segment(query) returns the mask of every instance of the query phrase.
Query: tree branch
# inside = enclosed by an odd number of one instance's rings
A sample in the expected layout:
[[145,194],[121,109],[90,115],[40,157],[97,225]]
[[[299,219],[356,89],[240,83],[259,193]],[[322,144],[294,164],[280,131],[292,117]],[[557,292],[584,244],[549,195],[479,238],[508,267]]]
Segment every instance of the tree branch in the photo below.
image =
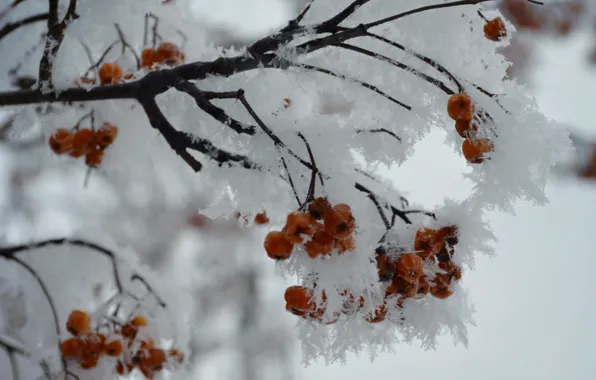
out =
[[77,18],[76,9],[76,0],[70,0],[68,8],[64,18],[60,23],[58,20],[58,10],[59,0],[49,0],[48,30],[43,54],[39,64],[38,85],[39,89],[43,91],[47,90],[52,91],[54,88],[52,81],[52,76],[53,62],[63,40],[68,23]]
[[42,13],[27,17],[18,21],[5,24],[0,31],[0,40],[2,39],[12,32],[15,31],[21,27],[41,21],[47,20],[49,17],[49,13]]

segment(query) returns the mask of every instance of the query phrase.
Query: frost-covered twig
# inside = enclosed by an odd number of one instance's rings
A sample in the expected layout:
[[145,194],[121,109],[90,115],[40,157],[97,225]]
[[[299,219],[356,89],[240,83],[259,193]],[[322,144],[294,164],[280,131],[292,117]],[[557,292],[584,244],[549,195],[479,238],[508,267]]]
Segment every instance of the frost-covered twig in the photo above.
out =
[[385,133],[393,137],[399,141],[400,142],[402,141],[400,137],[393,132],[388,130],[384,128],[380,128],[376,129],[369,129],[371,130],[363,129],[358,129],[357,128],[356,133]]
[[311,65],[305,64],[292,63],[292,65],[298,67],[314,71],[325,74],[359,84],[361,86],[382,96],[394,103],[399,105],[409,111],[413,108],[412,107],[402,102],[381,90],[376,86],[372,85],[368,83],[354,78],[350,78],[343,75],[340,75],[330,70],[323,68]]
[[222,93],[206,92],[202,91],[190,82],[183,80],[178,80],[175,84],[176,89],[193,97],[198,107],[205,112],[221,123],[233,129],[236,133],[243,134],[254,135],[256,132],[256,127],[242,123],[232,118],[226,114],[224,110],[212,104],[209,100],[212,99],[216,99],[237,98],[237,92]]
[[38,83],[39,90],[53,90],[52,75],[53,62],[63,40],[67,26],[70,22],[78,18],[76,11],[77,0],[70,0],[66,14],[63,19],[59,22],[58,11],[59,0],[49,0],[48,28],[44,50],[39,66]]
[[132,53],[134,57],[136,62],[137,69],[138,71],[141,67],[141,61],[138,55],[135,51],[133,47],[127,42],[123,32],[118,24],[114,24],[120,41],[122,45],[121,54],[122,55],[124,54],[126,49],[127,49]]
[[396,60],[381,54],[349,44],[343,43],[333,45],[341,48],[365,55],[370,57],[375,58],[390,64],[394,66],[405,70],[434,85],[449,95],[456,93],[449,88],[446,84],[441,81],[426,74],[412,67],[402,63]]
[[150,96],[142,96],[138,99],[142,105],[152,127],[158,130],[174,151],[196,172],[202,170],[202,164],[187,151],[187,149],[195,150],[204,154],[213,160],[219,163],[220,166],[226,164],[230,165],[235,164],[239,164],[243,167],[250,169],[257,169],[258,165],[249,160],[247,157],[225,151],[214,146],[210,141],[176,130],[162,113],[154,98]]

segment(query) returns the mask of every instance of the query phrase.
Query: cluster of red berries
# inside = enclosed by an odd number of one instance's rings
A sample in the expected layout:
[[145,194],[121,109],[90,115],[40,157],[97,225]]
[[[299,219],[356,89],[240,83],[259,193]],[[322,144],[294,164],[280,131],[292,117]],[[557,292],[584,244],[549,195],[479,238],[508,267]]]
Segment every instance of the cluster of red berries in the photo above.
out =
[[[175,43],[164,42],[155,49],[151,48],[144,49],[141,53],[141,67],[151,71],[160,69],[165,66],[169,66],[174,67],[183,64],[185,60],[185,56]],[[122,80],[132,80],[136,79],[135,75],[131,73],[124,75],[123,69],[118,63],[110,62],[106,62],[101,65],[98,71],[99,81],[101,85],[113,85],[121,83]],[[86,84],[96,84],[97,80],[93,78],[87,78],[83,77],[79,79],[79,83]]]
[[[335,249],[340,254],[354,248],[354,240],[353,233],[355,229],[355,219],[349,206],[343,203],[332,206],[324,197],[319,197],[310,202],[304,204],[300,209],[289,214],[284,227],[281,231],[272,231],[267,234],[264,243],[264,247],[269,257],[276,260],[285,260],[290,257],[295,245],[300,245],[312,259],[331,254]],[[299,211],[305,207],[308,211]]]
[[147,379],[153,379],[154,374],[164,369],[168,362],[183,363],[184,355],[175,348],[167,351],[156,347],[153,339],[141,340],[136,339],[139,330],[147,325],[147,319],[142,316],[136,316],[119,328],[106,335],[92,330],[91,318],[88,313],[78,310],[73,310],[69,315],[66,325],[67,331],[74,336],[61,342],[61,355],[66,360],[74,360],[83,369],[91,369],[96,367],[103,356],[113,357],[118,359],[115,370],[118,375],[125,375],[138,368]]
[[[460,280],[462,276],[461,268],[453,263],[451,259],[454,253],[454,247],[458,242],[456,226],[447,226],[437,230],[422,228],[417,231],[414,244],[414,251],[403,253],[398,256],[390,256],[382,249],[377,251],[376,262],[380,281],[390,282],[385,291],[385,303],[376,309],[372,315],[364,316],[369,323],[377,323],[382,321],[386,318],[388,311],[387,305],[390,298],[398,297],[396,307],[401,309],[405,300],[411,298],[419,299],[429,294],[437,298],[444,299],[450,297],[453,293],[451,286],[453,280]],[[313,290],[303,286],[290,286],[285,291],[286,310],[297,316],[310,320],[321,321],[326,311],[325,303],[327,298],[323,290],[322,295],[322,306],[316,306],[313,297]],[[340,295],[346,298],[342,312],[350,315],[364,307],[365,300],[362,296],[358,300],[346,289]],[[333,324],[339,320],[338,313],[329,319],[325,324]]]
[[475,106],[470,96],[465,93],[460,93],[450,96],[447,106],[448,115],[455,121],[455,126],[456,130],[461,137],[465,139],[462,145],[462,151],[466,159],[469,163],[478,164],[484,162],[485,154],[493,151],[493,145],[490,140],[482,138],[477,138],[478,126],[474,120],[475,114]]
[[85,164],[91,168],[96,168],[101,164],[104,154],[105,149],[111,145],[115,140],[118,134],[118,128],[110,123],[106,122],[96,131],[86,128],[71,130],[61,128],[48,138],[49,145],[53,152],[59,155],[68,154],[72,157],[77,158],[85,156]]

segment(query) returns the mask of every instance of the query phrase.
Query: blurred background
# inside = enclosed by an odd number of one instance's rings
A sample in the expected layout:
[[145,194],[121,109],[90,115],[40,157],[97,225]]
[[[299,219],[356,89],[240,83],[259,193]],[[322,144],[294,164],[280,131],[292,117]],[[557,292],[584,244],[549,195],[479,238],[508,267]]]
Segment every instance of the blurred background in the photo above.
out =
[[[21,230],[11,223],[11,231],[5,231],[7,242],[30,236],[41,237],[72,233],[82,218],[100,215],[109,220],[111,209],[127,215],[118,231],[103,226],[116,240],[145,253],[142,261],[193,295],[191,358],[193,379],[273,380],[385,378],[486,380],[499,379],[596,379],[596,362],[593,358],[596,330],[591,318],[596,311],[596,275],[596,249],[591,239],[596,235],[596,179],[580,178],[577,171],[589,166],[596,135],[596,67],[591,60],[595,42],[592,29],[584,26],[564,36],[528,34],[515,38],[505,52],[514,63],[509,74],[532,89],[545,116],[567,123],[576,143],[576,153],[558,166],[546,190],[551,203],[542,207],[519,201],[514,216],[492,211],[487,216],[498,240],[495,244],[496,258],[478,257],[474,270],[465,272],[463,283],[476,307],[475,325],[469,329],[469,347],[453,347],[450,336],[443,336],[435,351],[425,351],[415,344],[397,346],[395,352],[384,353],[371,362],[368,357],[349,356],[347,363],[302,365],[300,344],[295,333],[296,318],[284,311],[283,292],[294,280],[280,278],[260,247],[268,227],[246,226],[232,214],[228,220],[210,220],[208,211],[202,214],[188,213],[189,209],[208,206],[211,194],[204,188],[205,199],[174,203],[175,194],[148,194],[146,202],[130,203],[107,184],[95,180],[86,189],[69,187],[80,179],[81,173],[72,172],[68,178],[58,178],[50,172],[37,173],[33,167],[18,165],[0,148],[3,208],[4,214],[22,217]],[[195,0],[194,8],[214,45],[239,47],[283,25],[306,4],[304,0],[254,0],[250,3],[237,0]],[[443,146],[444,133],[437,131],[419,143],[415,154],[403,167],[382,169],[400,189],[409,193],[429,208],[447,198],[463,199],[471,189],[461,173],[468,171],[466,164]],[[0,308],[10,309],[0,319],[7,335],[17,320],[22,294],[14,292],[0,295]],[[7,359],[0,354],[0,380],[11,379]],[[428,178],[416,174],[419,167],[438,173],[430,187]],[[81,203],[75,216],[71,198]],[[188,267],[193,266],[192,276],[188,276]],[[433,159],[440,153],[444,159]]]

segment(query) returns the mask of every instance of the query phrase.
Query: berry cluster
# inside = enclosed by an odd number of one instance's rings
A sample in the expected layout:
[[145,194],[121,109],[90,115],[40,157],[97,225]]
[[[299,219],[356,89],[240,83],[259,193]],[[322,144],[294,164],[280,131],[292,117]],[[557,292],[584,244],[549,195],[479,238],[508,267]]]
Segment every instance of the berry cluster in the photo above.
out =
[[[461,276],[461,268],[451,261],[454,253],[454,246],[458,244],[457,227],[453,226],[446,226],[438,230],[422,228],[417,231],[414,243],[414,251],[400,254],[397,258],[382,254],[377,256],[377,265],[380,281],[392,281],[386,290],[386,297],[394,294],[399,295],[398,305],[402,305],[406,298],[420,298],[429,294],[435,297],[444,299],[454,294],[450,288],[452,279],[460,280]],[[383,253],[382,249],[376,252]]]
[[143,50],[141,54],[141,66],[149,70],[154,70],[159,69],[160,65],[173,66],[179,66],[185,62],[185,55],[175,44],[168,42],[164,42],[157,47],[157,49],[148,48]]
[[477,138],[478,126],[474,119],[475,115],[475,107],[470,95],[463,93],[459,93],[451,96],[448,101],[447,108],[448,113],[451,118],[456,121],[455,126],[456,130],[461,137],[465,139],[462,145],[462,151],[466,159],[469,163],[478,164],[483,163],[485,159],[484,155],[493,151],[493,146],[490,140],[482,138]]
[[147,325],[147,319],[142,316],[136,316],[118,328],[113,329],[106,334],[99,332],[99,327],[94,332],[92,329],[91,318],[88,313],[78,310],[73,310],[69,315],[66,325],[68,332],[74,336],[61,342],[61,354],[64,360],[74,360],[83,369],[91,369],[96,367],[102,357],[106,356],[116,358],[117,362],[115,370],[118,375],[125,375],[138,368],[147,379],[153,379],[155,373],[161,371],[171,362],[181,364],[184,359],[183,354],[175,349],[166,351],[156,347],[152,339],[141,340],[136,338],[139,331]]
[[53,152],[59,155],[68,154],[72,157],[78,158],[84,155],[86,165],[91,168],[96,168],[101,164],[105,149],[111,145],[115,140],[118,134],[118,128],[110,123],[106,122],[96,131],[91,129],[75,127],[75,130],[71,130],[60,128],[54,134],[50,136],[48,141],[50,147]]
[[[185,56],[175,43],[165,42],[159,45],[156,49],[150,48],[144,49],[141,54],[141,67],[151,71],[158,70],[165,66],[174,67],[183,64],[185,60]],[[113,85],[121,83],[122,80],[132,80],[136,79],[135,74],[131,73],[124,75],[123,69],[118,63],[112,62],[105,62],[99,67],[98,71],[99,83],[102,85]],[[96,84],[97,80],[93,78],[81,77],[78,82],[81,84]]]
[[[429,294],[437,298],[444,299],[450,297],[453,293],[451,286],[453,280],[460,280],[462,276],[461,268],[451,261],[454,251],[454,247],[458,242],[456,226],[447,226],[437,230],[422,228],[417,231],[414,244],[414,251],[402,253],[398,255],[388,255],[382,246],[377,251],[376,262],[380,281],[389,282],[385,290],[385,303],[376,309],[374,314],[363,317],[370,323],[377,323],[382,321],[386,318],[391,298],[397,297],[396,308],[401,309],[405,300],[409,298],[421,298]],[[286,310],[297,316],[310,320],[321,321],[326,311],[326,293],[322,291],[322,305],[316,306],[313,297],[314,291],[304,286],[290,286],[285,291]],[[359,301],[346,289],[340,295],[346,298],[342,312],[347,315],[352,315],[365,306],[365,298],[360,296]],[[338,313],[324,323],[328,324],[336,323],[339,319]]]
[[[355,219],[349,206],[343,203],[332,206],[324,197],[319,197],[303,205],[300,209],[289,214],[282,231],[272,231],[267,234],[264,243],[265,250],[270,258],[277,260],[284,260],[290,257],[295,245],[300,245],[310,258],[329,255],[335,250],[340,254],[354,248],[354,242],[353,233],[355,229]],[[301,211],[304,207],[308,211]]]

